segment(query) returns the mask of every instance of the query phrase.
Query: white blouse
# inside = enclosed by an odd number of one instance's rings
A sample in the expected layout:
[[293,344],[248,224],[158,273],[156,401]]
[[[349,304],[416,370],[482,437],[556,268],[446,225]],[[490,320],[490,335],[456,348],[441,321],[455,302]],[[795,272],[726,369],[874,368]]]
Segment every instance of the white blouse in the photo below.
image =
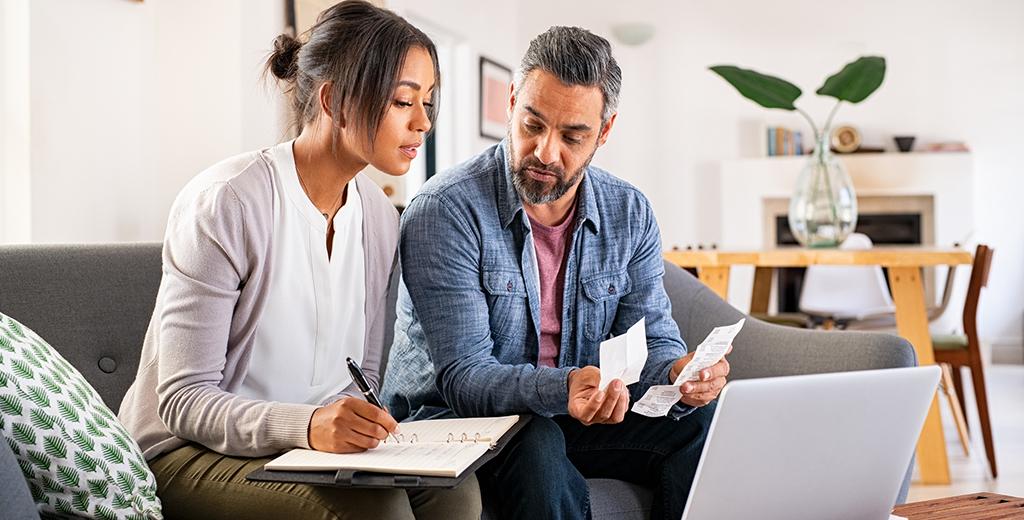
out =
[[334,233],[331,258],[326,254],[327,221],[306,194],[299,181],[291,142],[275,146],[273,150],[278,167],[275,171],[274,218],[271,252],[273,261],[268,298],[257,330],[248,370],[237,394],[254,399],[293,403],[320,404],[352,383],[345,361],[347,356],[362,362],[365,337],[365,275],[361,200],[354,181],[348,183],[346,201],[333,219]]

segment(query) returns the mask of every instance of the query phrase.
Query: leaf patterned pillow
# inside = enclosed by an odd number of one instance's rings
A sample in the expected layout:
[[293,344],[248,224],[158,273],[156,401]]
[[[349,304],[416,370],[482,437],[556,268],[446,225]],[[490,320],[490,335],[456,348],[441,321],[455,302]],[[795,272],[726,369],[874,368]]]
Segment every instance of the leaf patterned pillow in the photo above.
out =
[[77,370],[36,334],[0,312],[0,431],[13,452],[26,479],[41,514],[105,519],[162,519],[161,505],[156,493],[156,481],[139,448],[92,387]]

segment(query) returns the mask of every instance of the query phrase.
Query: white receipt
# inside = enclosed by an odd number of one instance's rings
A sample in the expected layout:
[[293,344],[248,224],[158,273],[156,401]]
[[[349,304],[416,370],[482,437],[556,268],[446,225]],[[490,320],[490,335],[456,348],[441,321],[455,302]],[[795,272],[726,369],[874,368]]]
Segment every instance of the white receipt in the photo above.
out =
[[740,331],[745,323],[745,318],[730,326],[716,327],[697,347],[693,358],[683,369],[675,381],[674,385],[680,385],[685,382],[698,380],[699,371],[712,366],[722,359],[735,337]]
[[658,417],[665,416],[675,403],[679,401],[681,394],[678,385],[658,385],[650,387],[643,397],[633,405],[632,411],[636,413],[650,417]]
[[693,357],[680,373],[672,385],[658,385],[650,387],[643,397],[632,406],[631,410],[636,413],[650,417],[658,417],[665,416],[682,395],[679,388],[684,382],[697,380],[699,371],[718,363],[724,356],[732,341],[742,328],[745,318],[734,324],[729,326],[716,327],[697,347]]
[[613,379],[620,379],[626,386],[639,381],[642,370],[646,362],[648,353],[645,325],[645,319],[642,318],[621,335],[602,342],[600,346],[600,378],[599,389],[603,391]]

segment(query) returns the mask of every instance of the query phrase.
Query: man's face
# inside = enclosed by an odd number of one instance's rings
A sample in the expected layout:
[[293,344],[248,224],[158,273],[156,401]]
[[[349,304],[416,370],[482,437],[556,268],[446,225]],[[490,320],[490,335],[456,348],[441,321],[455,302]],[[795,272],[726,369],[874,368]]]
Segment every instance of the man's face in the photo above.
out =
[[525,203],[533,205],[547,204],[563,198],[573,198],[584,171],[599,146],[604,144],[614,120],[614,115],[602,126],[603,95],[598,87],[565,85],[553,75],[543,70],[535,70],[525,78],[517,96],[513,86],[510,96],[508,142],[513,184]]

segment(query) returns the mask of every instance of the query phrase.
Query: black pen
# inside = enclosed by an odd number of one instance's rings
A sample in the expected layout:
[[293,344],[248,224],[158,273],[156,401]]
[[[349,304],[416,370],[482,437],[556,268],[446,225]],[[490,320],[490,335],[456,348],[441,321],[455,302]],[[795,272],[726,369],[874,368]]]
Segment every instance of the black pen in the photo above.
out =
[[[354,382],[369,403],[381,409],[386,411],[371,385],[368,382],[360,367],[351,357],[347,358],[347,365]],[[397,442],[398,440],[394,434],[388,434]]]

